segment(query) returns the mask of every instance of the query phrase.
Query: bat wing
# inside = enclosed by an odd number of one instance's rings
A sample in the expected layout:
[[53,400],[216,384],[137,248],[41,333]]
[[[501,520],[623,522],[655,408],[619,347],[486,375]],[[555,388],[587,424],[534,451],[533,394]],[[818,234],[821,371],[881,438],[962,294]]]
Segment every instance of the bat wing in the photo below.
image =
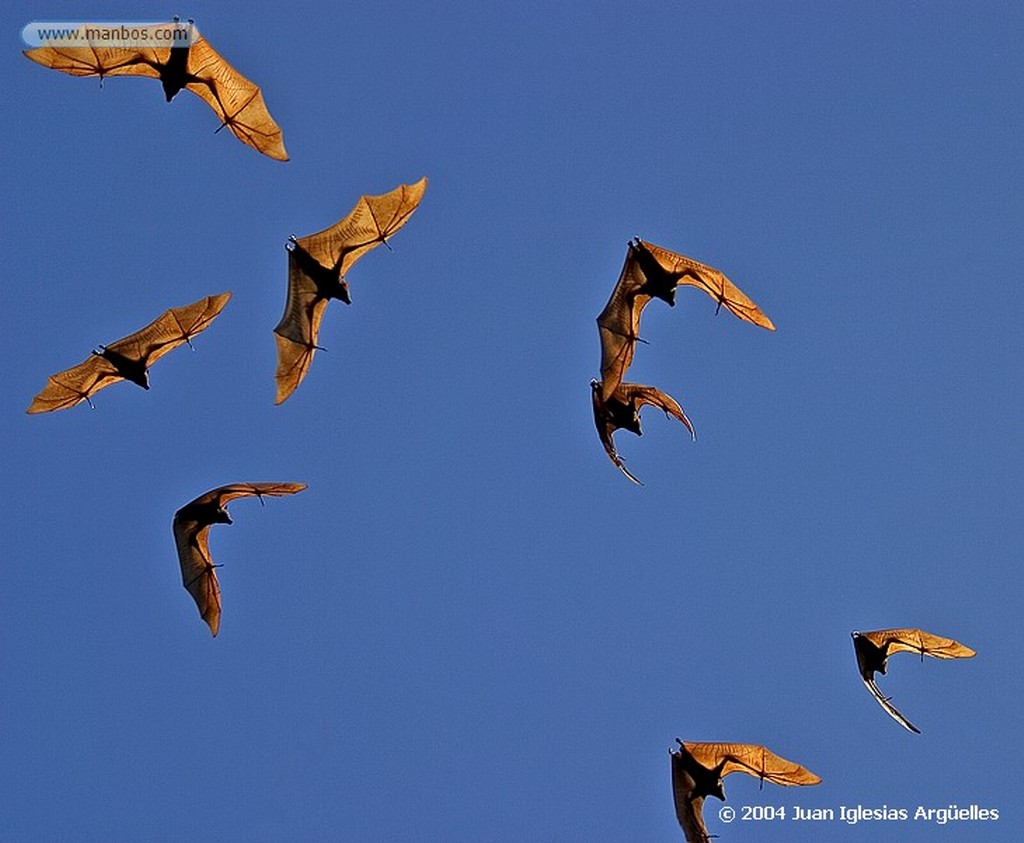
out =
[[275,404],[280,405],[296,390],[308,372],[317,347],[294,342],[275,334],[278,356],[278,361],[275,376],[276,389]]
[[209,524],[203,525],[191,518],[180,518],[175,516],[173,528],[179,559],[183,584],[195,601],[201,617],[208,625],[213,636],[218,634],[221,612],[220,590],[215,568],[209,553],[208,542]]
[[389,237],[402,228],[420,204],[427,185],[426,177],[411,185],[400,185],[390,192],[380,195],[363,195],[349,214],[337,223],[324,230],[302,238],[297,238],[296,242],[316,261],[326,267],[340,267],[340,274],[343,278],[353,264],[366,252],[385,242]]
[[805,785],[814,785],[821,782],[820,778],[799,764],[786,760],[761,745],[722,743],[687,743],[683,745],[702,766],[713,768],[725,761],[721,774],[723,778],[732,772],[742,772],[759,779],[786,786]]
[[621,383],[616,397],[630,404],[635,403],[637,409],[645,405],[651,405],[657,407],[678,420],[684,424],[690,432],[692,439],[696,438],[692,424],[676,400],[666,393],[656,388],[640,384],[626,383]]
[[702,815],[704,796],[694,796],[695,784],[694,779],[687,771],[681,755],[676,752],[670,752],[674,802],[677,819],[688,843],[709,843],[710,839]]
[[968,658],[975,656],[976,651],[952,639],[939,636],[915,628],[904,628],[859,633],[880,648],[888,647],[887,653],[912,652],[941,659]]
[[203,298],[189,305],[169,309],[141,330],[111,344],[107,348],[132,360],[144,363],[147,368],[172,350],[187,342],[206,329],[219,314],[231,296],[229,292]]
[[208,41],[193,30],[193,40],[189,50],[187,67],[190,80],[185,87],[198,96],[211,107],[221,121],[241,142],[276,160],[287,161],[288,156],[283,143],[282,132],[267,110],[260,88],[238,72],[211,47]]
[[920,730],[909,721],[891,702],[889,698],[884,695],[878,687],[872,675],[862,675],[862,680],[872,695],[887,713],[895,720],[910,731],[915,733],[920,734]]
[[721,271],[674,252],[644,241],[643,244],[665,270],[673,274],[682,274],[677,283],[681,285],[691,285],[703,290],[717,302],[720,306],[724,306],[739,318],[774,332],[775,326],[753,301],[748,297]]
[[35,398],[26,412],[32,414],[56,411],[72,407],[101,389],[123,379],[114,366],[104,358],[94,354],[78,365],[50,376],[46,386]]
[[82,46],[66,47],[56,47],[44,46],[24,51],[25,56],[38,64],[75,76],[106,76],[135,75],[150,78],[159,78],[159,66],[166,61],[171,49],[125,48],[101,46],[104,42],[88,34],[91,29],[97,32],[108,28],[103,24],[84,24],[75,32],[74,40],[81,42]]
[[280,497],[298,493],[307,488],[307,484],[303,483],[280,482],[258,482],[229,484],[210,490],[189,503],[186,507],[206,506],[210,505],[225,507],[229,502],[242,497]]
[[601,370],[602,400],[607,401],[614,393],[632,362],[638,337],[641,313],[651,297],[642,291],[645,281],[632,249],[628,249],[626,258],[618,280],[607,304],[597,318],[602,352]]
[[274,330],[277,334],[296,343],[315,346],[317,339],[320,319],[327,299],[319,297],[316,284],[303,269],[298,258],[293,250],[288,250],[288,285],[287,296],[283,315]]
[[303,272],[293,252],[289,252],[289,285],[284,314],[274,330],[278,356],[275,378],[277,387],[276,404],[280,404],[292,394],[307,374],[317,347],[318,336],[322,317],[329,299],[318,297],[315,283]]

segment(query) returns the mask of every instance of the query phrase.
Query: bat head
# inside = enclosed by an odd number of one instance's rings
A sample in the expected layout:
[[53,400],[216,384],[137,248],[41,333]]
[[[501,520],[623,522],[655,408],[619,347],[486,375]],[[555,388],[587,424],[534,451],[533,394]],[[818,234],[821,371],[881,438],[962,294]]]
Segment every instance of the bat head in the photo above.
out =
[[233,522],[226,508],[222,506],[218,506],[214,512],[212,518],[212,523],[232,524]]

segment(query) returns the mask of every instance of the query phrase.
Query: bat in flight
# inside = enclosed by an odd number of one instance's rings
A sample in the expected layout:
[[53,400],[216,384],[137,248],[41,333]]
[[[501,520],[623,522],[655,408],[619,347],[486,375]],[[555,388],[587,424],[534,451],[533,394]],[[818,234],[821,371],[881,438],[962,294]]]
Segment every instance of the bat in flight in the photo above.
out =
[[217,131],[226,126],[241,142],[276,160],[288,161],[280,129],[267,110],[260,88],[238,72],[215,51],[189,20],[185,25],[175,21],[142,28],[143,32],[155,37],[145,39],[157,44],[156,33],[160,30],[166,43],[170,33],[177,32],[183,36],[191,29],[191,39],[181,38],[183,45],[155,47],[105,46],[117,29],[103,24],[85,24],[77,30],[73,43],[81,42],[82,46],[43,46],[23,52],[28,58],[44,66],[76,76],[116,76],[131,75],[160,79],[168,103],[183,88],[197,95],[213,109],[221,123]]
[[670,750],[672,782],[677,818],[688,843],[709,843],[710,839],[702,815],[703,802],[707,796],[714,796],[724,802],[725,798],[723,778],[733,772],[742,772],[759,779],[762,784],[766,781],[785,786],[798,786],[815,785],[821,782],[821,778],[800,765],[782,758],[763,746],[748,744],[684,742],[677,738],[678,750]]
[[195,600],[201,617],[208,625],[213,636],[218,634],[221,612],[220,591],[215,569],[221,566],[212,564],[208,544],[208,535],[211,524],[232,524],[226,505],[235,498],[256,496],[262,501],[263,497],[276,497],[295,494],[307,488],[306,483],[240,483],[226,485],[209,491],[179,509],[173,518],[173,529],[184,586]]
[[919,629],[906,628],[864,632],[854,631],[852,635],[859,672],[866,687],[887,713],[908,730],[919,734],[920,730],[903,715],[880,690],[874,680],[874,673],[886,674],[887,660],[891,654],[901,652],[919,653],[922,659],[926,655],[941,659],[968,658],[976,655],[974,650],[954,640],[929,633]]
[[227,292],[205,298],[186,306],[167,310],[143,329],[106,346],[102,345],[79,365],[50,376],[46,386],[34,399],[26,413],[35,414],[70,408],[84,400],[92,407],[91,395],[120,380],[130,380],[145,389],[149,389],[148,370],[156,361],[182,344],[191,344],[191,339],[208,327],[225,306],[231,295]]
[[614,393],[632,362],[637,342],[641,341],[639,334],[641,314],[652,298],[659,298],[674,307],[676,288],[681,285],[691,285],[702,289],[716,301],[719,309],[724,306],[739,318],[770,330],[775,331],[773,323],[754,303],[719,270],[635,238],[628,245],[627,255],[619,278],[608,302],[597,319],[602,349],[601,375],[603,400],[608,400]]
[[601,442],[610,459],[630,480],[639,485],[644,484],[626,468],[614,445],[613,434],[618,428],[624,428],[638,436],[642,435],[639,412],[642,406],[647,405],[658,407],[684,424],[695,439],[693,426],[679,404],[669,395],[653,387],[639,384],[621,382],[612,396],[606,400],[602,399],[600,382],[592,379],[591,384],[594,419]]
[[322,231],[305,237],[292,237],[286,247],[288,251],[288,290],[283,316],[274,330],[278,354],[278,362],[275,376],[277,391],[275,403],[280,404],[294,392],[308,371],[315,353],[321,320],[329,299],[337,299],[347,304],[351,303],[346,273],[362,255],[383,243],[405,225],[422,200],[427,184],[425,177],[414,184],[400,186],[383,195],[363,195],[350,213],[337,223]]

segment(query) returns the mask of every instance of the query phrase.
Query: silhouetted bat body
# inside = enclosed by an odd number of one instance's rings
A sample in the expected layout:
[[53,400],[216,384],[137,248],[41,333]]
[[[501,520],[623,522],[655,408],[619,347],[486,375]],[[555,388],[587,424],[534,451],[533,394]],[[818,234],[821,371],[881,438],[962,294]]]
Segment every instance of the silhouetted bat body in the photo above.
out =
[[742,772],[759,779],[762,783],[766,780],[782,786],[813,785],[820,783],[821,779],[800,765],[782,758],[762,746],[747,744],[705,743],[684,742],[677,738],[678,750],[670,751],[673,791],[677,818],[688,843],[707,843],[710,839],[702,815],[703,801],[709,795],[725,801],[723,778],[733,772]]
[[168,102],[183,88],[190,90],[210,106],[221,121],[221,128],[226,126],[243,143],[276,160],[288,160],[280,129],[267,110],[259,87],[240,74],[213,49],[190,22],[182,24],[176,20],[160,26],[166,30],[192,28],[191,45],[170,47],[123,47],[95,46],[106,43],[96,34],[110,28],[101,24],[87,24],[80,27],[78,41],[88,46],[41,47],[23,52],[28,58],[44,66],[76,76],[110,76],[133,75],[159,79]]
[[148,368],[165,355],[206,329],[227,303],[231,292],[207,297],[187,306],[169,309],[143,329],[106,346],[101,345],[81,364],[51,376],[45,388],[35,398],[26,412],[33,414],[69,408],[84,400],[91,404],[90,395],[120,380],[130,380],[145,389],[149,389]]
[[211,524],[233,523],[225,506],[235,498],[255,496],[261,499],[265,496],[283,496],[297,493],[308,487],[303,483],[242,483],[223,486],[207,492],[179,509],[173,518],[173,529],[184,586],[195,600],[200,614],[215,637],[218,632],[221,613],[220,589],[215,570],[208,548],[208,534]]
[[278,364],[276,374],[277,393],[275,403],[280,404],[290,396],[305,377],[317,348],[318,333],[324,310],[332,298],[351,304],[346,273],[362,255],[383,243],[406,223],[421,202],[428,180],[424,178],[415,184],[399,186],[385,195],[363,195],[352,211],[335,225],[313,235],[290,239],[288,246],[288,292],[283,316],[274,330],[278,353]]
[[678,403],[670,396],[654,387],[623,382],[619,383],[615,393],[607,400],[601,400],[601,383],[593,379],[591,383],[594,420],[603,446],[612,462],[631,480],[638,485],[644,485],[625,466],[614,445],[613,433],[622,427],[638,436],[642,435],[639,412],[642,406],[649,405],[658,407],[684,424],[695,438],[693,426]]
[[922,658],[926,655],[940,659],[969,658],[976,655],[975,651],[954,640],[931,634],[919,629],[907,628],[881,630],[869,632],[854,631],[852,635],[859,671],[864,684],[887,713],[908,730],[917,733],[921,733],[881,692],[874,680],[874,673],[886,674],[887,660],[892,653],[909,652],[919,653]]
[[597,319],[602,349],[601,375],[602,379],[602,397],[605,401],[613,394],[631,364],[639,337],[640,317],[651,298],[659,298],[674,307],[676,286],[691,285],[702,289],[718,302],[719,308],[724,305],[739,318],[770,330],[776,328],[755,304],[719,270],[636,238],[628,244],[627,255],[619,278],[607,304]]

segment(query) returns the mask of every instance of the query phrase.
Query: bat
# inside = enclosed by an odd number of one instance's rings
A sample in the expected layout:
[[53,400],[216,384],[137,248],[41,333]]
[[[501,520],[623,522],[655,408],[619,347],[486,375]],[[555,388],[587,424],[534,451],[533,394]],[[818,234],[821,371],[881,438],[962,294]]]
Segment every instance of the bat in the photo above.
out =
[[235,498],[256,496],[261,500],[267,496],[275,497],[295,494],[307,488],[306,483],[240,483],[227,485],[208,491],[176,511],[173,521],[173,530],[184,585],[195,601],[202,619],[207,623],[214,637],[218,634],[221,612],[220,591],[215,569],[221,566],[212,564],[208,544],[209,527],[214,524],[232,524],[226,505]]
[[[111,28],[102,24],[84,24],[72,38],[86,46],[43,46],[25,51],[26,57],[44,66],[75,76],[116,76],[131,75],[159,79],[169,103],[181,89],[187,89],[198,96],[213,109],[221,123],[217,131],[226,127],[243,143],[275,160],[288,161],[280,128],[269,114],[259,87],[238,72],[215,51],[189,20],[184,26],[175,18],[173,22],[145,28],[143,32],[153,34],[158,30],[177,34],[183,46],[151,47],[103,46],[111,41],[102,37]],[[185,37],[191,30],[191,40]]]
[[708,843],[710,839],[702,815],[703,802],[708,795],[725,802],[723,778],[734,772],[742,772],[759,779],[762,784],[766,781],[785,786],[799,786],[816,785],[822,781],[819,777],[800,765],[782,758],[763,746],[747,744],[684,742],[677,737],[678,750],[670,750],[673,793],[677,818],[688,843]]
[[91,395],[120,380],[132,381],[144,389],[149,390],[148,368],[159,359],[182,344],[191,344],[191,339],[207,328],[223,309],[232,294],[227,292],[205,298],[186,306],[167,310],[143,329],[92,352],[84,362],[49,377],[46,387],[36,396],[26,412],[30,414],[49,412],[70,408],[84,400],[92,407]]
[[644,485],[625,466],[614,445],[613,434],[618,428],[624,428],[638,436],[642,435],[639,412],[643,405],[656,406],[683,423],[691,433],[691,438],[695,439],[694,428],[679,404],[669,395],[653,387],[625,382],[619,383],[614,394],[607,400],[602,399],[602,382],[591,380],[593,410],[596,427],[603,446],[610,459],[630,480],[639,485]]
[[774,325],[753,302],[719,270],[635,238],[629,243],[624,265],[610,299],[597,319],[602,349],[601,375],[602,381],[602,398],[607,401],[615,391],[632,362],[637,342],[641,341],[639,334],[641,314],[652,298],[659,298],[674,307],[676,287],[680,285],[692,285],[704,290],[716,300],[720,309],[723,304],[739,318],[770,330],[775,330]]
[[909,721],[881,692],[874,680],[875,672],[886,674],[887,660],[892,653],[909,652],[919,653],[922,659],[926,655],[941,659],[970,658],[976,655],[975,651],[954,640],[929,633],[919,629],[906,628],[864,632],[854,631],[852,635],[858,667],[862,680],[872,695],[890,716],[910,731],[919,734],[920,730]]
[[278,354],[278,362],[275,378],[277,387],[276,404],[280,404],[292,394],[306,376],[315,353],[321,320],[328,301],[336,299],[350,305],[351,301],[346,274],[358,259],[402,228],[420,204],[427,185],[426,177],[412,185],[402,185],[383,195],[363,195],[351,212],[336,224],[310,236],[288,239],[288,291],[283,315],[274,330]]

